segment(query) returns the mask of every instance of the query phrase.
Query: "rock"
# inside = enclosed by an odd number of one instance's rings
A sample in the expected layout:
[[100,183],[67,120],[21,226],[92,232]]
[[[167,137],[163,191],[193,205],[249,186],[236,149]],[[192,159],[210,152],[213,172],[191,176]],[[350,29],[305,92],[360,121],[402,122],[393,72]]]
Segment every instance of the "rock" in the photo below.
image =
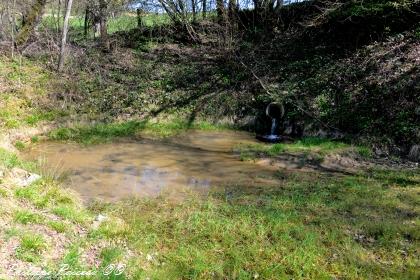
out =
[[23,187],[28,186],[37,181],[41,179],[42,177],[40,175],[32,173],[30,173],[28,178],[27,176],[27,178],[22,180],[19,185],[19,186]]
[[387,157],[389,153],[384,149],[376,146],[376,147],[373,148],[374,153],[376,157],[381,158]]
[[316,132],[316,136],[322,138],[326,138],[328,136],[328,132],[322,129],[319,129],[317,133]]
[[420,145],[413,145],[410,150],[408,157],[411,160],[415,162],[420,162]]
[[33,173],[31,173],[27,171],[20,168],[14,168],[11,170],[11,174],[16,185],[20,187],[25,187],[30,185],[36,181],[41,179],[42,178],[40,175]]
[[106,215],[98,214],[95,218],[94,222],[93,223],[93,227],[94,229],[98,229],[103,222],[109,219],[108,218]]
[[95,221],[100,222],[101,222],[105,221],[109,218],[105,215],[100,214],[96,216]]

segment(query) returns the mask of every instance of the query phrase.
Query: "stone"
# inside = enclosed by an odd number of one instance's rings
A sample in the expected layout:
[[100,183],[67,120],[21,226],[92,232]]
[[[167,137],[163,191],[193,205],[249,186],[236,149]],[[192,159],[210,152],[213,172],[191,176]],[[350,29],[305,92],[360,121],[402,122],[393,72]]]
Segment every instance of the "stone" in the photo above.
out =
[[100,214],[96,216],[95,221],[100,222],[101,222],[105,221],[109,218],[105,215]]
[[11,171],[12,179],[15,183],[16,185],[20,187],[24,187],[28,186],[42,178],[43,177],[39,175],[34,173],[31,173],[23,169],[19,168],[13,168]]
[[420,162],[420,145],[413,145],[410,149],[408,157],[411,161],[418,162]]
[[95,219],[92,226],[93,228],[94,229],[98,229],[102,223],[108,219],[109,218],[105,215],[99,214],[95,217]]

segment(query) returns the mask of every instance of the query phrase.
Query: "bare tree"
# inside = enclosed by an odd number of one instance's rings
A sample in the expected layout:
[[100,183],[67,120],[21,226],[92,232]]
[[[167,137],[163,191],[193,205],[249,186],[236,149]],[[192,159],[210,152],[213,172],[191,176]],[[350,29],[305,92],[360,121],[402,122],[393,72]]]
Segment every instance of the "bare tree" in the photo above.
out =
[[60,51],[58,67],[58,69],[59,73],[62,69],[64,64],[65,56],[65,50],[67,38],[68,28],[69,20],[71,13],[72,4],[73,0],[68,0],[66,10],[63,29],[62,33],[62,37]]

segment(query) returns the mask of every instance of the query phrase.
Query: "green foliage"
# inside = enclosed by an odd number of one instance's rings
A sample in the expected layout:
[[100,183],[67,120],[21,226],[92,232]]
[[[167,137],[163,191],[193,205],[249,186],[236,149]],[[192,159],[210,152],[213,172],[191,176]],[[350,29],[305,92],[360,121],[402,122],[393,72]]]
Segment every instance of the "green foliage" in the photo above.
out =
[[384,14],[391,11],[396,10],[408,9],[412,6],[414,1],[408,0],[390,1],[372,0],[367,1],[353,1],[341,12],[346,13],[346,15],[358,17],[366,17],[378,14]]
[[[100,254],[101,260],[102,258],[101,268],[101,272],[104,272],[110,264],[111,265],[115,266],[119,264],[120,264],[125,252],[121,248],[117,247],[110,247],[103,249]],[[124,273],[119,274],[118,272],[114,271],[109,275],[105,277],[102,278],[107,279],[127,279],[127,278]]]
[[[137,16],[135,13],[123,13],[115,17],[110,17],[107,22],[108,34],[112,34],[123,31],[128,31],[134,29],[138,27]],[[86,39],[92,39],[94,37],[93,30],[89,30],[87,38],[84,35],[84,16],[74,15],[69,20],[69,39],[72,41],[78,41],[76,42],[86,41]],[[145,27],[154,28],[166,25],[171,22],[169,18],[166,14],[158,14],[150,13],[143,16],[143,26]],[[41,24],[41,28],[45,29],[49,31],[57,31],[57,19],[49,15],[43,17]],[[94,35],[98,38],[98,33]]]

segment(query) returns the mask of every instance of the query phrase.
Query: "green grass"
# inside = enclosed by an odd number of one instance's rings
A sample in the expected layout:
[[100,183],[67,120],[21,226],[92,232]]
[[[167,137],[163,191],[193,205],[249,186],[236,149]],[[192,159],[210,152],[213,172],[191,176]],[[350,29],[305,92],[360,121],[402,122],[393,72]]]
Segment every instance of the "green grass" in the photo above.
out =
[[52,229],[59,233],[62,233],[67,231],[68,227],[64,222],[60,221],[50,221],[46,224]]
[[172,136],[186,131],[189,129],[214,130],[228,128],[225,126],[215,125],[205,122],[199,122],[191,124],[181,121],[162,122],[156,123],[144,121],[127,121],[129,122],[113,123],[103,123],[90,126],[80,126],[59,128],[52,131],[48,135],[51,140],[68,141],[73,141],[88,144],[95,144],[110,141],[119,137],[125,137],[142,136],[156,138],[163,138]]
[[45,240],[43,236],[35,233],[24,233],[20,238],[20,244],[16,251],[16,254],[19,259],[29,262],[34,262],[38,261],[43,250],[45,250],[47,246],[46,245]]
[[[124,13],[114,17],[110,17],[107,22],[108,34],[112,34],[121,31],[128,31],[138,27],[137,18],[136,13]],[[69,23],[69,39],[73,41],[79,41],[85,39],[84,32],[84,15],[75,15],[70,18]],[[143,16],[143,26],[148,27],[158,27],[170,23],[170,20],[168,16],[163,14],[155,14],[151,13]],[[57,20],[51,16],[48,15],[43,17],[42,23],[41,27],[47,29],[57,31]],[[93,38],[93,30],[89,30],[88,39]]]
[[[133,200],[106,206],[105,212],[117,215],[125,221],[128,232],[111,236],[113,240],[122,239],[139,255],[135,258],[136,265],[128,268],[129,272],[141,278],[149,277],[159,279],[278,279],[375,279],[379,278],[414,279],[418,263],[419,229],[418,189],[420,185],[420,174],[402,171],[388,175],[393,178],[405,177],[409,184],[401,185],[392,180],[387,183],[380,178],[382,171],[375,171],[376,176],[366,174],[338,177],[328,175],[297,173],[287,175],[281,185],[263,188],[233,187],[225,192],[215,192],[207,199],[192,197],[180,203],[173,204],[164,199],[148,200]],[[107,255],[119,255],[111,250]],[[232,193],[228,198],[224,193]],[[93,235],[93,239],[103,235]],[[136,270],[137,265],[143,268]]]
[[17,157],[17,155],[6,150],[2,148],[0,148],[0,165],[1,165],[7,168],[11,168],[19,166],[20,166],[24,163]]
[[41,223],[43,219],[41,215],[37,214],[25,209],[21,210],[19,210],[14,213],[14,221],[22,224],[26,224],[33,223],[33,224],[37,223]]
[[31,203],[38,208],[42,209],[45,208],[59,206],[71,206],[77,204],[76,200],[73,195],[63,191],[56,183],[48,180],[41,180],[29,186],[15,189],[15,197],[19,199],[27,201]]
[[274,157],[285,152],[290,153],[300,153],[316,155],[321,159],[325,155],[333,153],[342,153],[352,151],[364,158],[369,158],[372,156],[372,152],[370,148],[363,146],[353,146],[344,142],[330,140],[330,139],[314,137],[307,137],[292,143],[280,143],[268,145],[264,144],[259,144],[243,146],[238,147],[242,160],[251,160],[263,156]]
[[23,168],[29,170],[34,170],[35,168],[35,164],[31,162],[22,161],[16,154],[5,149],[1,148],[0,149],[0,167],[2,166],[8,169],[11,169],[15,167]]
[[33,104],[34,100],[42,99],[51,88],[50,81],[54,75],[41,65],[23,57],[19,57],[12,59],[2,56],[0,58],[0,81],[2,98],[0,100],[0,129],[5,129],[18,128],[26,126],[35,126],[43,121],[51,121],[56,117],[56,113],[45,108],[39,108]]
[[14,145],[16,148],[17,149],[20,151],[24,150],[26,145],[25,144],[24,142],[17,140],[19,141],[16,141]]
[[[124,256],[125,252],[124,250],[118,247],[112,246],[113,247],[108,247],[102,250],[100,254],[100,257],[102,261],[100,271],[101,269],[102,275],[110,265],[115,266],[122,263],[122,260]],[[129,279],[125,276],[124,271],[113,270],[108,276],[103,276],[103,279]]]
[[66,220],[76,223],[80,224],[85,225],[91,220],[91,218],[87,212],[72,205],[60,205],[52,209],[52,213],[61,217]]
[[[108,264],[119,263],[128,265],[122,275],[112,275],[110,279],[254,279],[376,279],[380,278],[405,279],[415,279],[418,265],[420,238],[419,202],[420,174],[417,170],[404,170],[372,169],[355,175],[338,175],[279,170],[278,175],[280,181],[277,185],[267,186],[234,185],[221,190],[216,188],[206,197],[192,195],[181,201],[174,202],[164,197],[149,199],[132,199],[109,204],[97,203],[86,209],[72,194],[67,193],[51,180],[42,180],[28,187],[15,189],[12,198],[59,216],[60,220],[44,220],[31,210],[24,208],[12,212],[13,224],[4,231],[6,236],[19,238],[20,244],[15,257],[28,262],[41,263],[45,255],[49,255],[46,236],[21,231],[21,227],[29,227],[36,222],[72,239],[62,258],[49,265],[49,271],[56,271],[60,264],[68,264],[72,270],[92,270],[98,273],[99,278],[108,279],[101,274]],[[348,147],[343,144],[319,139],[304,139],[298,143],[285,145],[274,151],[317,149],[325,152]],[[97,255],[100,267],[89,267],[81,256],[91,246],[100,246]],[[109,128],[94,128],[95,134],[100,130],[103,137],[119,136],[128,129],[126,125]],[[109,218],[96,228],[92,227],[93,217],[101,213]],[[74,230],[81,227],[87,229],[84,237]],[[173,130],[177,131],[185,127],[174,125]],[[12,156],[12,162],[18,162],[18,158]],[[137,132],[137,126],[133,126],[132,131]]]

